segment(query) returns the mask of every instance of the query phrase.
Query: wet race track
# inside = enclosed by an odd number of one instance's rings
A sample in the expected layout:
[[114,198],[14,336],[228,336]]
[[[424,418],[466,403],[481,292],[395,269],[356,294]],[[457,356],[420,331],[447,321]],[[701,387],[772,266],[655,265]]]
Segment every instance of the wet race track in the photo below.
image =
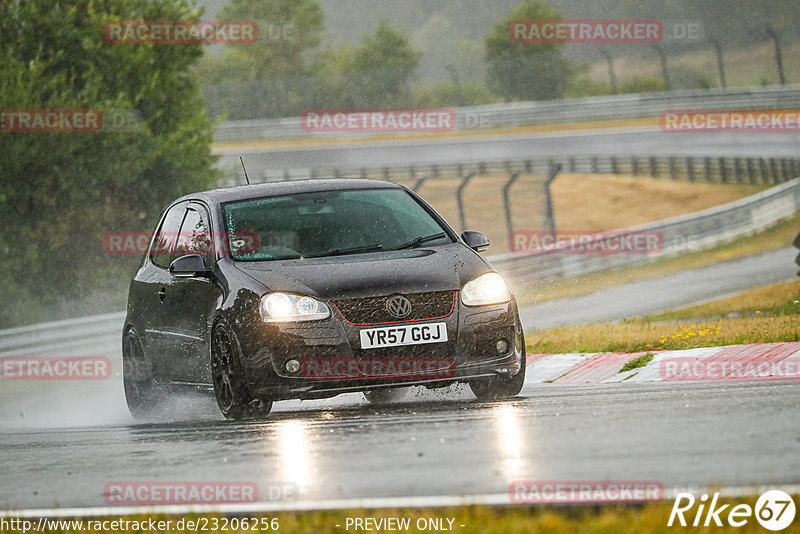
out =
[[[479,403],[464,386],[435,391],[413,389],[404,403],[382,407],[367,404],[358,393],[327,400],[278,402],[267,421],[235,423],[221,420],[212,397],[181,397],[161,421],[135,423],[128,415],[122,391],[118,348],[110,347],[114,372],[110,380],[79,382],[17,382],[4,384],[0,406],[0,468],[5,482],[0,488],[0,505],[6,508],[38,509],[117,505],[107,488],[114,482],[229,482],[257,487],[257,499],[275,507],[292,507],[411,503],[414,498],[433,498],[434,503],[452,503],[461,496],[472,496],[477,502],[507,503],[509,484],[516,480],[647,480],[662,483],[666,492],[675,487],[719,486],[736,487],[796,482],[800,477],[800,382],[732,383],[625,382],[614,384],[553,384],[530,379],[517,399],[500,402]],[[726,272],[747,270],[747,260],[722,264],[716,269],[683,273],[700,283],[706,278],[710,292],[724,293]],[[777,281],[795,275],[788,250],[755,261]],[[560,303],[562,309],[576,310],[559,319],[562,324],[585,320],[581,313],[597,305],[571,299]],[[698,300],[692,285],[670,291],[670,305],[687,304]],[[676,283],[665,276],[649,288],[655,294]],[[535,307],[521,310],[527,326],[539,316]],[[612,306],[622,301],[608,294]],[[753,276],[752,285],[766,282]],[[723,285],[713,290],[713,279]]]
[[[110,380],[80,382],[5,382],[0,390],[0,508],[29,509],[116,505],[107,487],[111,482],[152,482],[223,481],[256,485],[257,499],[282,507],[341,503],[358,507],[375,498],[395,506],[413,502],[414,498],[435,497],[438,504],[467,495],[480,502],[507,503],[509,484],[516,480],[647,480],[660,482],[664,488],[719,485],[732,487],[796,482],[800,477],[800,383],[679,383],[557,384],[528,381],[516,400],[480,404],[463,386],[435,392],[413,389],[404,403],[383,407],[369,406],[359,393],[322,401],[277,402],[268,421],[236,423],[221,420],[212,398],[181,398],[162,420],[136,424],[127,412],[122,389],[119,340],[111,340],[102,352],[112,358],[113,374]],[[659,130],[572,132],[470,140],[456,143],[406,141],[344,146],[244,151],[248,164],[257,170],[312,167],[319,164],[388,165],[397,162],[468,159],[477,152],[488,158],[607,154],[624,147],[627,154],[727,154],[778,157],[795,153],[798,135],[669,135]],[[623,318],[691,304],[795,276],[794,250],[784,250],[622,286],[583,297],[539,304],[520,310],[526,331]],[[223,151],[222,167],[236,157]]]
[[356,394],[325,402],[289,402],[276,405],[276,411],[267,422],[235,423],[205,419],[148,424],[121,423],[81,429],[12,431],[3,433],[1,465],[5,480],[0,497],[6,507],[35,508],[97,506],[116,503],[107,493],[107,484],[122,481],[224,481],[256,485],[262,501],[284,500],[284,504],[350,499],[471,495],[506,503],[509,484],[515,480],[656,480],[666,487],[731,486],[788,483],[800,478],[800,383],[770,384],[681,384],[527,385],[516,400],[479,404],[466,392],[454,390],[447,396],[425,393],[409,402],[385,408],[366,405]]

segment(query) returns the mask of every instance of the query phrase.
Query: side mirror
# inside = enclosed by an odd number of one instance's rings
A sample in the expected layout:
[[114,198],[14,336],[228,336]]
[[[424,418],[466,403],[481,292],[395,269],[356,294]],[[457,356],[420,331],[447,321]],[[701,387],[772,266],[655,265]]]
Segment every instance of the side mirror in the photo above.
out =
[[461,235],[462,240],[471,248],[479,252],[489,247],[489,241],[486,235],[477,231],[466,230]]
[[190,254],[179,257],[172,262],[169,269],[171,274],[176,277],[183,278],[194,277],[199,276],[204,277],[208,277],[212,274],[212,269],[206,266],[202,256],[195,254]]

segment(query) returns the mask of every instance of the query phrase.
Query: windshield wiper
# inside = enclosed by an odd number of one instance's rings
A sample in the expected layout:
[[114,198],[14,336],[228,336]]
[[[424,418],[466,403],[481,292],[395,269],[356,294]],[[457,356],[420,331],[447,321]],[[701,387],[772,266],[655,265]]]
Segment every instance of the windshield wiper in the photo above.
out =
[[414,239],[395,248],[392,250],[398,250],[416,247],[423,243],[437,239],[443,237],[447,235],[444,231],[439,233],[426,236],[419,236]]
[[332,256],[363,253],[378,251],[383,250],[383,245],[379,244],[370,245],[348,248],[335,248],[324,252],[301,256],[304,258],[308,258]]

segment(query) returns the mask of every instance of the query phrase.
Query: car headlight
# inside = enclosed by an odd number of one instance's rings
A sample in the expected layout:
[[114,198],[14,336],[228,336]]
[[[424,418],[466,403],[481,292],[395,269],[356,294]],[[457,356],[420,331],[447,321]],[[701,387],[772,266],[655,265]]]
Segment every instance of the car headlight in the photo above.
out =
[[275,292],[264,295],[261,299],[259,309],[263,322],[285,322],[304,321],[325,319],[330,316],[330,310],[326,304],[312,297]]
[[511,294],[503,278],[498,273],[490,272],[482,275],[466,283],[461,292],[461,299],[462,303],[468,306],[475,306],[497,304],[507,302],[511,300]]

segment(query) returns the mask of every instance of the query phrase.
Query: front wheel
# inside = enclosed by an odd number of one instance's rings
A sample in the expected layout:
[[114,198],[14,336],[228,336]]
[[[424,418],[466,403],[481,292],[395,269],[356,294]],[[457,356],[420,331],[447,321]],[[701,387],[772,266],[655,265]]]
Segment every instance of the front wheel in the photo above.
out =
[[482,401],[490,401],[513,397],[519,394],[524,384],[526,372],[526,367],[523,356],[523,360],[520,371],[512,377],[501,375],[493,376],[489,378],[480,379],[469,382],[470,389],[477,398]]
[[214,326],[212,333],[211,356],[212,380],[215,396],[221,413],[228,419],[241,419],[267,415],[271,409],[272,402],[254,398],[247,385],[241,360],[241,351],[235,335],[223,321]]

